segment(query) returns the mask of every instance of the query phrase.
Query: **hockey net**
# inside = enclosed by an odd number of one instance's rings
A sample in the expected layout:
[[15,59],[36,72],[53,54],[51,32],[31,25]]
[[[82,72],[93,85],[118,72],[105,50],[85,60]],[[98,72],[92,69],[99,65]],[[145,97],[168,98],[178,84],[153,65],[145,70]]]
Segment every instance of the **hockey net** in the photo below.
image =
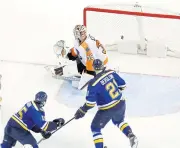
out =
[[[133,53],[138,53],[146,54],[148,50],[154,54],[156,51],[158,55],[163,54],[163,56],[168,55],[168,51],[170,56],[180,57],[180,44],[179,40],[180,36],[180,14],[166,10],[144,6],[137,3],[135,4],[112,4],[95,6],[91,6],[84,8],[84,23],[87,27],[88,33],[99,39],[102,43],[106,45],[107,50],[118,50],[122,52]],[[128,50],[131,48],[136,48],[136,50]]]

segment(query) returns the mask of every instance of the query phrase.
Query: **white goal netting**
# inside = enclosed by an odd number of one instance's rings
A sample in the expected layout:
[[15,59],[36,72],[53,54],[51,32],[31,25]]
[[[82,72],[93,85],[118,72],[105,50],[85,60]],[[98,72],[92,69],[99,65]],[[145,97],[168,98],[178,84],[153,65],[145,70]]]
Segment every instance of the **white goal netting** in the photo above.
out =
[[[179,40],[180,36],[180,14],[166,10],[144,6],[136,3],[132,5],[126,4],[117,4],[107,5],[91,6],[84,8],[84,25],[86,25],[89,33],[93,35],[104,43],[109,50],[119,50],[123,52],[132,53],[141,52],[139,53],[145,54],[149,51],[149,54],[156,54],[161,57],[168,55],[176,57],[180,57],[180,44]],[[130,50],[126,48],[131,48],[136,47],[136,50]]]

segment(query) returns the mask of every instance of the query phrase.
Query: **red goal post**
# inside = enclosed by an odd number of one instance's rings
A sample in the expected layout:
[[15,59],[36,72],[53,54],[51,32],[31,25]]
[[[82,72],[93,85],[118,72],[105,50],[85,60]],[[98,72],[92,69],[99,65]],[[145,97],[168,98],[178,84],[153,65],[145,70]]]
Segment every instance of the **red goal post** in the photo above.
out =
[[[93,35],[103,42],[110,50],[115,49],[120,50],[119,46],[126,47],[125,52],[137,52],[135,51],[127,51],[127,47],[135,46],[139,49],[141,49],[143,54],[147,50],[147,46],[152,49],[152,47],[163,48],[162,50],[165,55],[167,50],[180,51],[180,44],[179,40],[180,36],[180,13],[172,12],[168,10],[146,6],[144,6],[137,4],[113,4],[105,5],[89,6],[84,8],[83,15],[83,22],[87,29],[90,34]],[[158,53],[158,49],[154,49],[157,51]],[[177,54],[179,58],[179,53],[177,53]]]

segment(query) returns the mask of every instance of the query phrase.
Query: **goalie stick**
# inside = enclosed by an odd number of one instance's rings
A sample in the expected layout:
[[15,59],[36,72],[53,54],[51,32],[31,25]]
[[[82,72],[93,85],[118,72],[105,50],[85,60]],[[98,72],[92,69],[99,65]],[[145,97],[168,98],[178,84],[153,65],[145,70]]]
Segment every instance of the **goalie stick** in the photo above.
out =
[[69,81],[80,81],[80,76],[70,76],[56,75],[51,76],[56,79],[64,80]]
[[[61,74],[55,74],[51,73],[53,74],[52,77],[56,79],[64,80],[69,81],[80,81],[80,79],[81,77],[77,75],[73,75],[65,76],[63,75],[63,68],[69,65],[64,65],[60,67],[59,66],[59,71],[57,66],[57,71],[56,69],[55,72],[59,72]],[[51,71],[51,68],[56,68],[55,66],[48,65],[44,67],[47,71]],[[60,70],[61,68],[62,70]]]

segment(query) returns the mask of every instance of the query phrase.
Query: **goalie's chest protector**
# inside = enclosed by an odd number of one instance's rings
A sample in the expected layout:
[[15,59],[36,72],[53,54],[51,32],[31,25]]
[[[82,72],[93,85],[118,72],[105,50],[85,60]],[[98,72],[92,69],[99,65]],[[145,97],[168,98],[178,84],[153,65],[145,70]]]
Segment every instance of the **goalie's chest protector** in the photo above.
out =
[[92,71],[94,71],[92,64],[93,64],[93,60],[99,57],[96,57],[98,50],[97,45],[96,47],[96,42],[91,39],[88,36],[87,39],[80,45],[76,44],[75,47],[75,49],[77,49],[81,58],[83,59],[81,60],[84,65],[85,65],[87,70]]

